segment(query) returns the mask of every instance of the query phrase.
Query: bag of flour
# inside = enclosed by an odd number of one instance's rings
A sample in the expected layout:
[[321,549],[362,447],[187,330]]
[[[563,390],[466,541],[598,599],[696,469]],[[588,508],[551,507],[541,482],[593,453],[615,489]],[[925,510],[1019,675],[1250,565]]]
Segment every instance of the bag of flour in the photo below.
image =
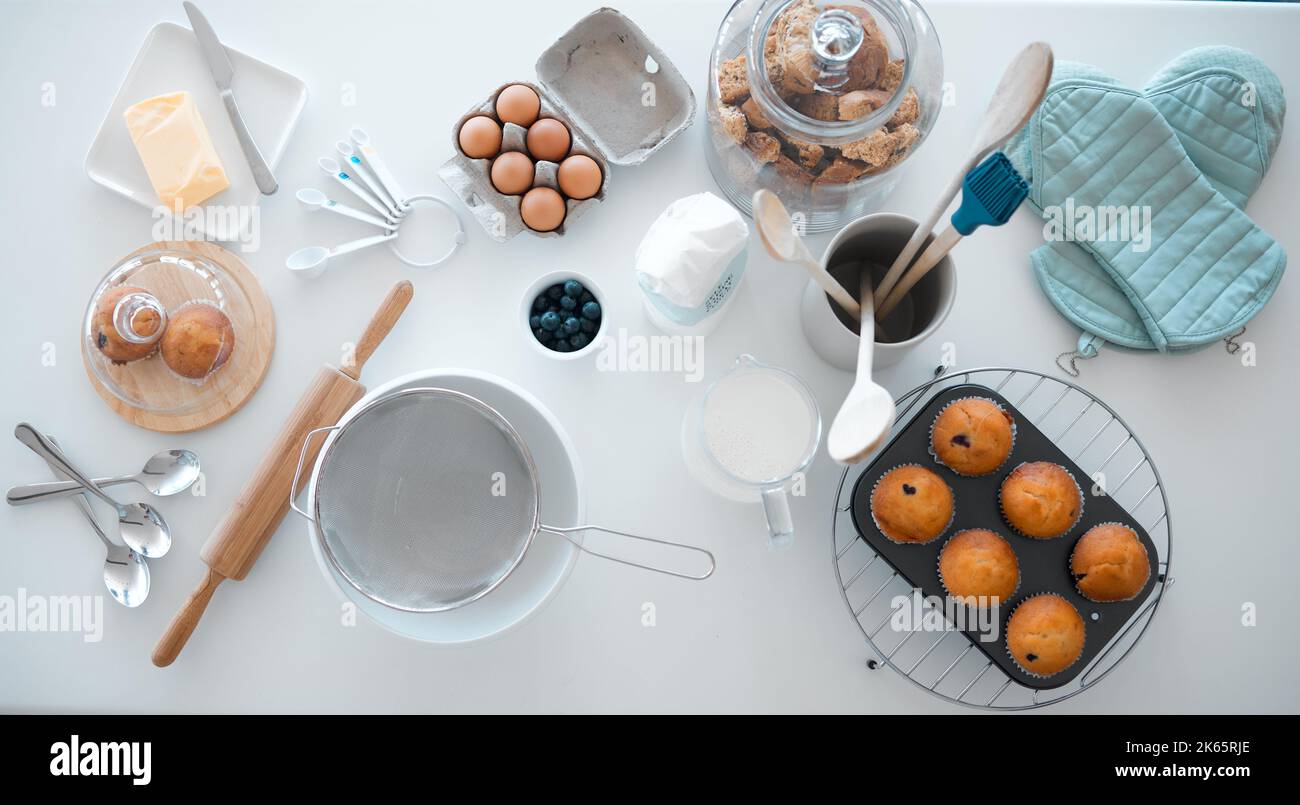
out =
[[703,335],[714,329],[744,276],[749,229],[741,214],[725,201],[711,193],[705,192],[676,200],[654,221],[636,251],[635,264],[637,284],[642,291],[647,312],[652,322],[665,332]]

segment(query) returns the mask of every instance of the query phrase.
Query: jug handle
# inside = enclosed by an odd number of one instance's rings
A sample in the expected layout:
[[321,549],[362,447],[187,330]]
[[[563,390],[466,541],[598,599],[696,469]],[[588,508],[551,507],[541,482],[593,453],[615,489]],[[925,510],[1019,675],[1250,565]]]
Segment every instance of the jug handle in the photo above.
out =
[[783,485],[779,485],[762,490],[762,499],[764,511],[769,531],[770,545],[773,549],[782,549],[787,547],[792,543],[794,535],[794,527],[786,491]]

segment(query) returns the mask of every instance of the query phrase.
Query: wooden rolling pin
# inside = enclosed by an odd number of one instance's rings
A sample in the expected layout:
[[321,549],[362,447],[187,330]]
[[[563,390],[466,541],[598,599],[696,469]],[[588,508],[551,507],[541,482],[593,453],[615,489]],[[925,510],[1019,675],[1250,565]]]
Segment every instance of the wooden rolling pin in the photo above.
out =
[[[172,663],[186,644],[218,585],[226,579],[243,580],[287,513],[299,451],[309,430],[335,425],[345,412],[365,394],[365,387],[357,381],[363,366],[398,320],[413,295],[411,282],[403,281],[394,286],[370,322],[356,347],[352,364],[339,370],[327,365],[322,368],[300,400],[233,505],[206,541],[200,555],[209,568],[204,578],[187,599],[154,648],[151,661],[160,668]],[[315,440],[307,452],[304,466],[312,465],[324,440]]]

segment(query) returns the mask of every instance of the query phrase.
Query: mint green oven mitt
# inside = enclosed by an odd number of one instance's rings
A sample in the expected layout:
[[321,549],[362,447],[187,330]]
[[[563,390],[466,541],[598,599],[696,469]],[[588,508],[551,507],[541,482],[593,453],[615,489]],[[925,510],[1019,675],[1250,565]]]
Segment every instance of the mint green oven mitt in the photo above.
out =
[[1029,200],[1048,221],[1049,243],[1030,255],[1037,279],[1058,310],[1084,331],[1078,353],[1090,358],[1106,340],[1128,348],[1179,351],[1200,348],[1238,330],[1270,298],[1286,265],[1283,249],[1240,210],[1260,183],[1279,141],[1286,103],[1278,80],[1258,59],[1236,48],[1214,47],[1192,50],[1165,67],[1139,94],[1093,67],[1059,62],[1046,98],[1027,126],[1006,145],[1008,155],[1031,184]]

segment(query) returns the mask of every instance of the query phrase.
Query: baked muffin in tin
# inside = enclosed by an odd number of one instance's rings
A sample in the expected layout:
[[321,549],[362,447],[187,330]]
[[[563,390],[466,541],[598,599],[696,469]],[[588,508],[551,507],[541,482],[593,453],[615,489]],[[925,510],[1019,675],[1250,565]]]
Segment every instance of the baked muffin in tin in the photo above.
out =
[[941,410],[931,426],[931,452],[943,464],[959,474],[966,476],[982,476],[992,473],[1008,459],[1014,445],[1014,418],[990,399],[971,397],[952,401]]
[[1151,563],[1148,551],[1133,529],[1119,523],[1102,523],[1088,530],[1077,542],[1071,556],[1070,568],[1080,593],[1089,600],[1104,603],[1130,600],[1142,590],[1151,574]]
[[1006,629],[1007,650],[1018,666],[1030,674],[1042,677],[1051,676],[1068,668],[1081,656],[1085,642],[1085,625],[1082,617],[1074,606],[1063,597],[1052,593],[1043,593],[1027,598],[1017,606],[1009,618]]
[[1001,509],[1006,521],[1018,532],[1031,538],[1046,539],[1058,537],[1068,532],[1082,517],[1083,497],[1080,487],[1069,471],[1057,464],[1039,461],[1025,463],[1016,467],[1002,483],[999,496]]
[[941,536],[951,524],[954,513],[954,497],[951,489],[938,474],[922,466],[912,464],[894,468],[881,477],[872,491],[871,502],[872,518],[882,534],[894,542],[920,544],[931,542]]

